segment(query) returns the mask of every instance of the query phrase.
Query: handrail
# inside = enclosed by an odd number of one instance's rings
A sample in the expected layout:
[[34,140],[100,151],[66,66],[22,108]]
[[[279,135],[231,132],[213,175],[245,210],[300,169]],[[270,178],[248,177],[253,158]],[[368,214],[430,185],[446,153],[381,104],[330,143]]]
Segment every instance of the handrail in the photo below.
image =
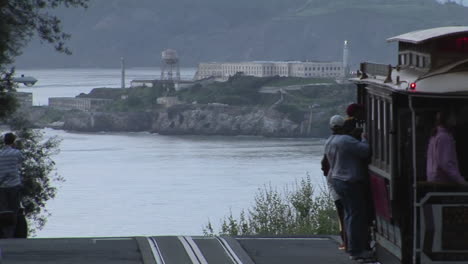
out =
[[369,75],[378,76],[384,76],[385,78],[384,83],[387,83],[392,82],[391,76],[393,67],[389,64],[382,64],[366,62],[364,62],[360,64],[360,77],[359,75],[357,76],[361,79],[365,79],[369,77]]

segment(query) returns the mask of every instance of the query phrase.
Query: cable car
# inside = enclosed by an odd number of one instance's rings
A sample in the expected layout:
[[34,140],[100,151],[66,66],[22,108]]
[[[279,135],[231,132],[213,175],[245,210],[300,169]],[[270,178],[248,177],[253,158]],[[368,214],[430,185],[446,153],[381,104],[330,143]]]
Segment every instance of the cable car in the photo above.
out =
[[465,184],[429,182],[426,177],[426,163],[428,143],[434,126],[436,113],[442,110],[449,111],[455,125],[452,130],[455,142],[460,173],[468,179],[468,27],[456,26],[429,29],[412,32],[389,38],[388,42],[398,42],[398,62],[396,66],[364,62],[357,73],[357,77],[350,80],[357,85],[357,101],[365,107],[367,116],[364,127],[373,153],[368,167],[375,212],[375,221],[374,232],[377,258],[382,264],[393,263],[468,263],[468,188]]

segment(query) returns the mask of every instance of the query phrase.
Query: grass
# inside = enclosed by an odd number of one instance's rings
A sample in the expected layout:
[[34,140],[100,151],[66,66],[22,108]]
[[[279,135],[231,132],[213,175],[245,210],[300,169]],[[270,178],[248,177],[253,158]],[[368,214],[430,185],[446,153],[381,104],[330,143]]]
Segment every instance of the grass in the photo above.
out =
[[280,78],[267,83],[265,86],[281,87],[282,86],[302,85],[317,84],[325,83],[330,84],[334,84],[336,83],[334,79],[324,78],[309,78],[289,77],[280,77]]

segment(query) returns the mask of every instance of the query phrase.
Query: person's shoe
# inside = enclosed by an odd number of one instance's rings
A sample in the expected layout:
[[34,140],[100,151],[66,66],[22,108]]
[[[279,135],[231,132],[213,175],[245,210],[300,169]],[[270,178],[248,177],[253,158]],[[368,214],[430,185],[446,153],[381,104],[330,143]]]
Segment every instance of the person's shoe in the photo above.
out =
[[368,259],[358,259],[357,262],[362,263],[378,263],[376,259],[374,258],[370,258]]
[[361,262],[361,260],[373,260],[375,259],[374,254],[372,251],[364,251],[360,253],[355,255],[350,255],[350,259],[352,260],[356,260]]
[[346,251],[346,246],[343,244],[342,244],[337,248],[340,250]]

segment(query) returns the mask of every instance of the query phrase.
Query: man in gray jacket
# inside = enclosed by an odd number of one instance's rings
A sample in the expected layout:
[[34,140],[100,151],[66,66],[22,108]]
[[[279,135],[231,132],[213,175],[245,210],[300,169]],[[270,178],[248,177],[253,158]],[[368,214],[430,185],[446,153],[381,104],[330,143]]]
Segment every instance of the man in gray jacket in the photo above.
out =
[[4,136],[4,147],[0,149],[0,215],[2,220],[0,226],[0,238],[12,238],[15,234],[17,214],[20,206],[20,198],[19,193],[22,182],[20,174],[20,169],[23,157],[20,151],[14,147],[15,143],[16,137],[13,133],[6,133]]
[[[336,134],[329,137],[325,144],[325,154],[329,162],[330,166],[328,177],[330,177],[334,189],[341,198],[345,214],[345,219],[344,219],[348,242],[348,252],[352,259],[361,260],[372,258],[373,254],[367,250],[368,246],[367,235],[368,226],[367,215],[367,210],[365,198],[365,178],[367,174],[363,165],[365,160],[370,156],[370,149],[364,134],[361,141],[349,135],[343,134],[344,135]],[[330,120],[330,128],[333,130],[343,126],[345,122],[344,118],[338,115],[334,115]]]

